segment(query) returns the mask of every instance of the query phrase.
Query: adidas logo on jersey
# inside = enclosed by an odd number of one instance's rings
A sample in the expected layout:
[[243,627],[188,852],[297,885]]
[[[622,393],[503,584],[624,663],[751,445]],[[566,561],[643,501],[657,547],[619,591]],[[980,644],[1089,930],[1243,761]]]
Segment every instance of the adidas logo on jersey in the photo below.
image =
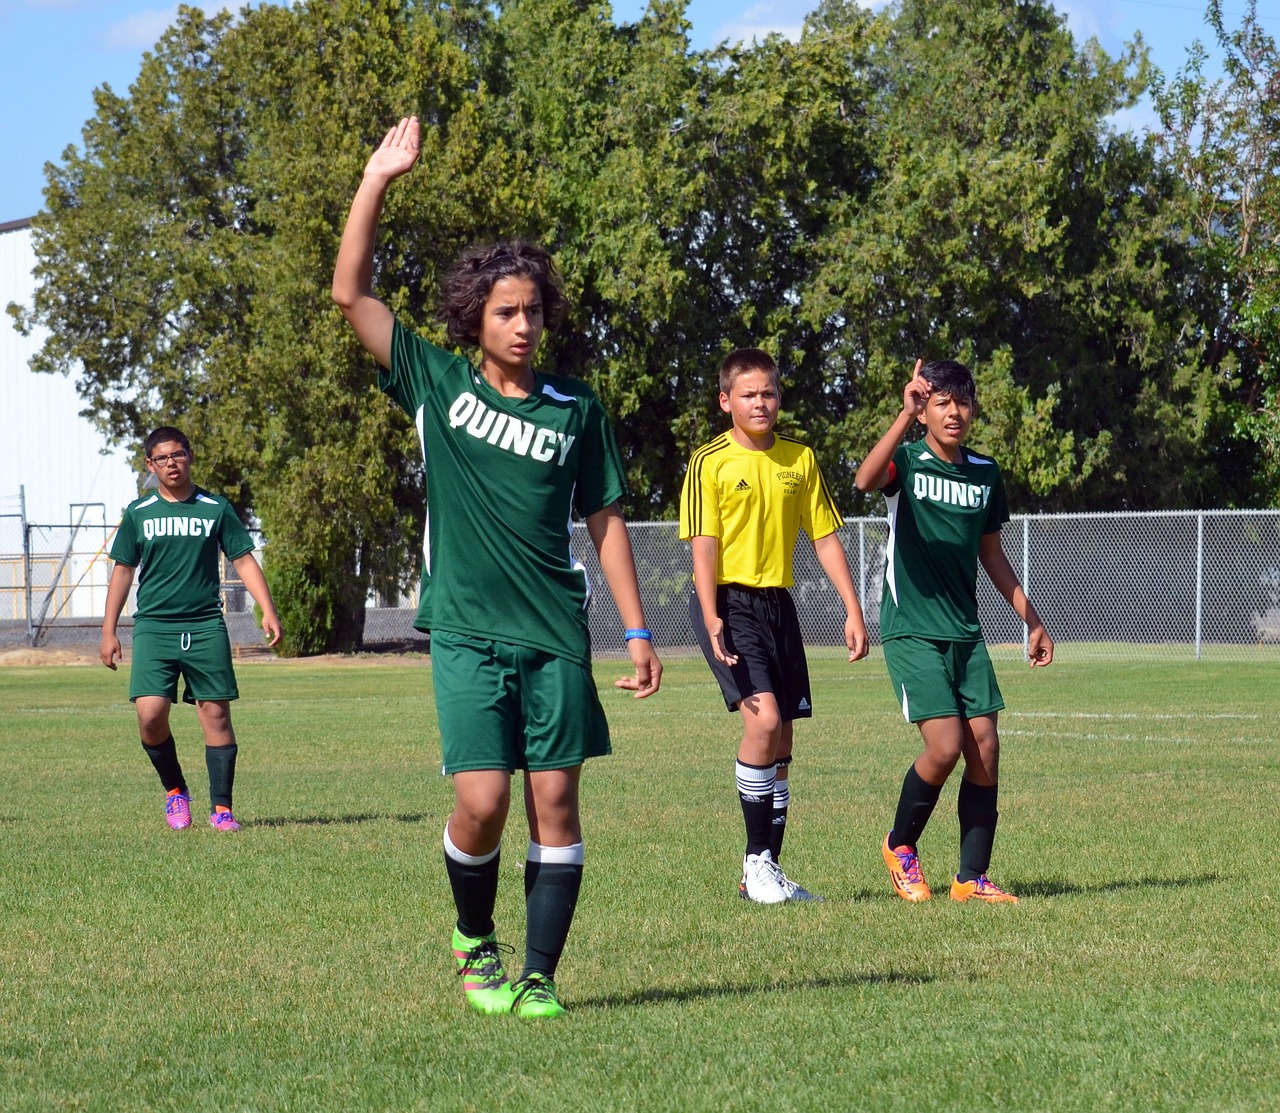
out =
[[740,479],[734,490],[737,491],[751,491],[751,486],[747,483],[745,479]]

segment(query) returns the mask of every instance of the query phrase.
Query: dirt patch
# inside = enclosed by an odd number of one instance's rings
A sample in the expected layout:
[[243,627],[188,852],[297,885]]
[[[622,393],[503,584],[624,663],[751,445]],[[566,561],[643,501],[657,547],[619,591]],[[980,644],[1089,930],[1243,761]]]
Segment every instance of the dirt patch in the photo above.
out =
[[0,651],[0,667],[8,666],[19,667],[46,666],[76,666],[101,665],[96,652],[91,653],[68,647],[48,648],[27,648]]

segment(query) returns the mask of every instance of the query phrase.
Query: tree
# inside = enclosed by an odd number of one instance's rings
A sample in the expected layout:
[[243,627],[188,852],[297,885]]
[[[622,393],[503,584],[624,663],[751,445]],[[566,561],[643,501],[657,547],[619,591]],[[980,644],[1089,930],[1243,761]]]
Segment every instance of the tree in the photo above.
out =
[[1227,498],[1242,503],[1280,505],[1280,52],[1258,22],[1255,0],[1249,0],[1238,29],[1227,29],[1219,0],[1212,0],[1206,14],[1223,55],[1224,79],[1211,80],[1204,75],[1208,52],[1197,42],[1189,52],[1186,66],[1168,83],[1158,80],[1153,98],[1162,120],[1159,145],[1182,186],[1179,231],[1196,264],[1184,275],[1180,292],[1194,316],[1187,326],[1188,348],[1197,365],[1231,387],[1230,419],[1220,423],[1220,449],[1231,478]]
[[127,98],[102,88],[82,153],[71,147],[50,174],[46,211],[34,223],[40,286],[25,328],[40,322],[51,331],[33,366],[37,371],[75,373],[88,410],[115,441],[139,443],[149,428],[166,421],[184,425],[198,448],[201,482],[229,496],[243,515],[256,518],[268,538],[265,565],[284,620],[287,653],[348,650],[361,644],[365,601],[371,587],[392,594],[405,583],[421,522],[421,475],[410,429],[373,388],[373,367],[342,326],[327,293],[339,230],[367,152],[384,122],[412,110],[424,119],[424,171],[388,212],[383,280],[397,308],[420,321],[439,266],[512,198],[494,194],[489,181],[507,176],[502,146],[486,146],[477,129],[475,30],[487,20],[482,7],[339,0],[288,7],[267,6],[209,18],[187,7],[143,64]]

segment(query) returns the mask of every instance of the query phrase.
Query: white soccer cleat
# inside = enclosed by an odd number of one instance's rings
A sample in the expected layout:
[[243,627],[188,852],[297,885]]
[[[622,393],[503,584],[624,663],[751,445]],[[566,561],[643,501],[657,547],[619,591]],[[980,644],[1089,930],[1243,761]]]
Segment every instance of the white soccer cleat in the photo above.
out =
[[826,898],[812,893],[791,879],[778,867],[780,881],[788,902],[823,902]]
[[739,888],[740,898],[764,904],[784,903],[788,898],[783,883],[785,876],[773,859],[770,851],[766,850],[758,855],[749,855],[744,858],[742,879]]

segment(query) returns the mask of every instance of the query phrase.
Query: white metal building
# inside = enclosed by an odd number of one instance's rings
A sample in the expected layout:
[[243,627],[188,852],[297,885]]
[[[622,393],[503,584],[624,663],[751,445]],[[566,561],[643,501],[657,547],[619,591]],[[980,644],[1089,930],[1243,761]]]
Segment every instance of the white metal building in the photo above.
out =
[[[13,619],[25,614],[25,603],[15,588],[22,583],[22,520],[47,528],[30,530],[32,575],[45,585],[60,584],[49,605],[64,616],[102,614],[109,565],[100,555],[127,503],[137,497],[139,480],[124,449],[110,449],[105,436],[80,414],[83,404],[70,377],[32,373],[28,363],[44,341],[43,329],[24,338],[4,309],[11,303],[30,306],[35,288],[35,260],[29,219],[0,223],[0,619]],[[78,521],[83,529],[73,532],[69,527]]]

